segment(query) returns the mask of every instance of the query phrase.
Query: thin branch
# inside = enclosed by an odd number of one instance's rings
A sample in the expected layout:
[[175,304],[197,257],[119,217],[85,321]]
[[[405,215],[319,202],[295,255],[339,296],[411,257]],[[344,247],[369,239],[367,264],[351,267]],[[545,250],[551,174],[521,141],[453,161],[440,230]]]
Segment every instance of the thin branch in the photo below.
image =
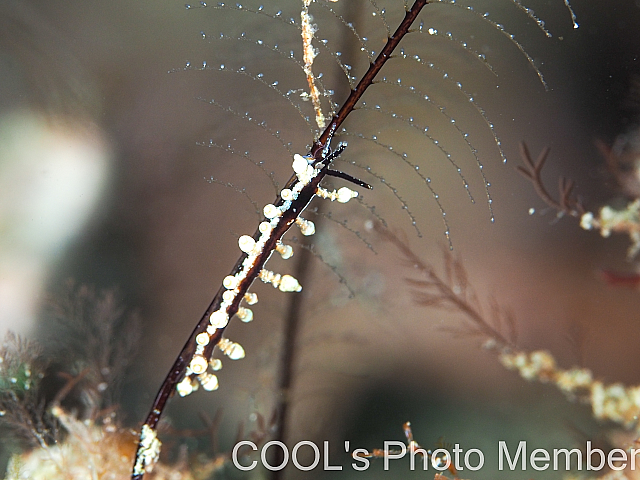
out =
[[559,177],[559,200],[554,199],[545,187],[541,177],[541,173],[550,152],[550,147],[544,147],[535,162],[533,160],[526,144],[523,142],[520,143],[520,152],[525,166],[517,166],[517,171],[530,181],[539,197],[549,206],[557,211],[559,215],[566,214],[575,217],[580,217],[586,212],[580,200],[573,196],[573,189],[575,185],[573,181],[564,177]]
[[431,265],[425,262],[411,250],[407,243],[403,241],[388,229],[377,223],[374,227],[378,233],[397,248],[411,265],[427,279],[406,279],[408,283],[416,288],[415,294],[415,300],[419,305],[453,310],[464,314],[471,324],[461,331],[467,334],[479,334],[487,337],[496,343],[498,347],[511,348],[515,347],[516,332],[515,327],[515,319],[512,313],[501,308],[494,299],[490,303],[491,315],[488,317],[484,314],[475,294],[469,286],[467,274],[461,262],[453,257],[449,251],[445,251],[445,280],[442,279]]

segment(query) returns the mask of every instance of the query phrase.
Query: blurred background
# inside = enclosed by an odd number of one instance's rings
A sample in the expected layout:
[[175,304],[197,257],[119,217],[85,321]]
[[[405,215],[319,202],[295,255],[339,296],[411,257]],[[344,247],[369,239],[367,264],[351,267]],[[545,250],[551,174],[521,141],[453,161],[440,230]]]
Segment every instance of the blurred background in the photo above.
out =
[[[289,90],[308,89],[300,66],[285,57],[301,58],[300,31],[288,19],[300,20],[300,2],[286,0],[270,3],[260,13],[171,1],[6,1],[0,4],[0,325],[45,343],[57,331],[47,324],[44,299],[57,294],[67,279],[101,288],[118,287],[126,307],[138,311],[143,323],[141,341],[124,382],[120,419],[133,428],[143,419],[169,366],[239,255],[237,236],[254,232],[259,216],[255,210],[272,201],[276,191],[269,175],[282,185],[290,177],[291,153],[306,153],[316,133],[311,105]],[[574,218],[556,219],[517,171],[519,141],[526,141],[535,157],[544,146],[552,147],[544,177],[554,195],[558,176],[571,177],[589,210],[624,196],[607,170],[596,141],[638,154],[639,2],[573,2],[580,28],[576,30],[562,0],[527,2],[553,35],[549,39],[512,1],[467,2],[512,33],[545,77],[547,92],[525,56],[502,32],[465,9],[445,4],[428,5],[421,15],[424,31],[407,37],[401,46],[437,68],[395,58],[382,73],[387,79],[430,95],[431,103],[402,88],[383,83],[373,86],[363,100],[425,127],[461,169],[476,203],[472,204],[455,167],[432,141],[409,124],[363,107],[351,114],[341,139],[350,143],[337,166],[375,186],[362,199],[424,260],[439,268],[448,242],[445,227],[482,303],[492,295],[517,316],[518,345],[525,350],[549,349],[563,366],[583,365],[608,382],[639,383],[638,315],[640,300],[637,289],[605,283],[602,270],[635,274],[638,262],[625,258],[629,238],[582,231]],[[304,287],[297,301],[265,284],[253,287],[260,297],[253,324],[231,323],[227,336],[243,345],[248,355],[240,362],[225,360],[218,391],[173,401],[166,418],[176,428],[197,428],[201,421],[194,412],[224,410],[219,434],[222,450],[231,448],[240,421],[250,429],[257,413],[269,419],[280,397],[278,382],[285,319],[295,317],[298,327],[293,356],[287,441],[331,439],[339,463],[344,439],[361,448],[381,448],[384,440],[403,440],[402,423],[411,419],[417,441],[430,448],[439,440],[485,451],[487,464],[473,479],[513,478],[494,471],[498,440],[525,440],[542,448],[567,448],[599,434],[603,426],[590,419],[589,408],[570,403],[550,386],[526,383],[481,348],[484,338],[455,336],[448,329],[462,326],[460,313],[416,306],[405,278],[417,278],[396,248],[366,228],[377,218],[361,204],[335,205],[316,200],[319,213],[306,215],[318,225],[315,237],[294,242],[313,242],[316,257],[296,246],[292,261],[270,260],[269,268],[280,273],[296,273]],[[336,16],[320,4],[311,4],[318,34],[358,78],[369,64],[359,42]],[[387,29],[368,1],[341,1],[327,5],[354,25],[370,50],[381,50]],[[319,47],[314,70],[338,104],[348,95],[348,80],[327,49]],[[504,165],[492,132],[478,110],[444,74],[460,83],[493,124],[508,162]],[[460,131],[468,133],[488,180],[495,223],[491,221],[482,175]],[[392,31],[402,18],[402,2],[389,0],[385,17]],[[411,165],[419,165],[446,211],[447,227],[430,191]],[[189,448],[205,450],[204,441],[189,439]],[[382,144],[407,154],[409,165]],[[373,466],[369,476],[389,476]],[[475,55],[484,54],[493,72]],[[370,165],[375,176],[357,167]]]

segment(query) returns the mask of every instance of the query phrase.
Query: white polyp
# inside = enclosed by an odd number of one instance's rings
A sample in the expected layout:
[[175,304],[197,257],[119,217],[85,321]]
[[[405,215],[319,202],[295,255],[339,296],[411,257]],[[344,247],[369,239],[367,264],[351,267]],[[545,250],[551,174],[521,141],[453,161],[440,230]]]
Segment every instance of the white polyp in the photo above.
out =
[[286,188],[282,190],[280,194],[282,199],[287,200],[293,200],[293,192],[289,189]]
[[176,387],[178,394],[182,397],[186,396],[192,393],[194,389],[189,376],[185,376],[185,377]]
[[251,236],[247,235],[243,235],[239,237],[238,243],[240,250],[244,252],[245,253],[250,254],[254,250],[256,242],[255,241]]
[[299,176],[298,177],[299,181],[305,184],[308,184],[314,176],[314,168],[310,165],[308,165],[305,173]]
[[223,339],[219,342],[218,346],[223,353],[233,360],[237,360],[241,359],[245,357],[245,352],[242,346],[238,344],[227,339]]
[[219,387],[217,376],[212,374],[202,373],[204,374],[199,375],[198,379],[204,390],[210,391],[217,390]]
[[197,355],[192,358],[190,363],[190,367],[194,374],[198,375],[203,373],[207,370],[208,362],[203,356]]
[[298,282],[295,278],[289,275],[280,275],[265,269],[260,271],[259,277],[263,282],[272,284],[274,288],[278,288],[284,292],[299,292],[302,288]]
[[352,190],[347,187],[341,187],[337,192],[337,201],[340,203],[346,203],[353,198],[355,198],[358,196],[358,192]]
[[280,282],[279,289],[283,292],[298,292],[302,290],[302,287],[297,280],[293,277],[289,275],[283,275]]
[[213,371],[219,371],[222,367],[222,362],[220,359],[214,358],[216,359],[211,359],[209,363],[210,366]]
[[152,428],[145,424],[142,428],[140,439],[139,449],[134,467],[134,475],[144,475],[145,472],[150,472],[154,465],[158,460],[161,446],[161,442],[157,438],[157,434]]
[[309,166],[307,159],[298,154],[294,154],[294,160],[292,164],[292,167],[294,171],[297,175],[303,175],[307,170],[308,164]]
[[241,359],[245,357],[245,352],[243,348],[243,347],[236,343],[229,348],[228,352],[225,352],[229,358],[233,360],[237,360]]
[[353,198],[357,197],[358,193],[352,190],[347,187],[343,187],[336,191],[336,190],[330,192],[322,187],[318,187],[315,194],[322,198],[331,200],[332,201],[336,200],[341,203],[346,203]]
[[257,294],[253,293],[246,293],[244,296],[244,298],[245,302],[249,305],[253,305],[257,303],[258,302],[258,298]]
[[253,314],[252,310],[247,308],[242,307],[238,307],[237,315],[241,320],[242,321],[246,323],[251,322],[253,319]]
[[280,282],[281,277],[280,275],[266,269],[262,269],[260,272],[259,277],[264,283],[270,283],[276,288],[277,288]]
[[231,303],[235,297],[236,295],[236,293],[234,291],[230,290],[225,290],[227,291],[223,292],[222,297],[223,301],[227,303]]
[[296,223],[299,227],[302,234],[306,236],[310,236],[314,234],[315,232],[315,226],[313,222],[302,218],[301,217],[297,217],[296,219]]
[[223,285],[226,289],[231,290],[232,290],[236,288],[238,284],[238,280],[235,276],[229,275],[230,276],[226,276],[223,280]]
[[590,230],[593,228],[594,214],[591,212],[587,212],[582,215],[580,223],[581,228],[582,228],[586,230]]
[[331,193],[327,190],[322,187],[318,186],[316,190],[316,195],[324,199],[329,198],[331,195]]
[[211,314],[209,320],[212,327],[219,328],[225,328],[228,323],[229,318],[227,313],[223,310],[217,310]]
[[285,260],[290,258],[293,254],[293,250],[292,246],[283,244],[284,243],[278,243],[276,246],[276,250],[281,256]]
[[261,222],[259,225],[259,231],[264,234],[267,233],[267,234],[271,232],[272,228],[271,224],[268,222]]
[[281,210],[276,207],[272,204],[268,204],[264,206],[263,212],[266,218],[271,219],[275,218],[281,214]]
[[209,342],[210,340],[210,336],[205,332],[201,332],[201,333],[197,335],[195,339],[197,344],[202,346],[206,346]]

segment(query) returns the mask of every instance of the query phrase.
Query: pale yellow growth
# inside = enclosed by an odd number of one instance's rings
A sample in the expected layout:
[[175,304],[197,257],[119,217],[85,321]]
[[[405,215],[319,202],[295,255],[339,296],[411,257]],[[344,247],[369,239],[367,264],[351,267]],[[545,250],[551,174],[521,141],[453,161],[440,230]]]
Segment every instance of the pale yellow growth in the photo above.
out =
[[272,204],[267,204],[263,209],[263,213],[266,218],[271,219],[281,215],[281,210],[276,207]]
[[198,379],[204,390],[209,391],[218,390],[219,386],[218,380],[216,375],[207,373],[206,372],[199,375]]
[[187,375],[176,387],[178,394],[183,397],[190,395],[194,390],[194,386],[189,375]]
[[209,343],[210,337],[206,332],[202,332],[196,336],[196,343],[199,345],[205,346]]
[[298,292],[302,290],[302,287],[297,280],[293,277],[289,275],[281,275],[265,269],[260,271],[259,277],[264,283],[268,283],[272,284],[275,288],[279,288],[283,292]]
[[282,190],[280,194],[283,200],[295,200],[293,192],[289,189],[286,188]]
[[267,222],[261,222],[259,226],[259,231],[263,234],[268,234],[271,232],[272,228],[272,226]]
[[241,359],[245,357],[245,352],[243,348],[240,344],[233,342],[227,339],[223,338],[218,344],[218,348],[226,355],[232,360],[237,360]]
[[301,233],[306,236],[310,236],[314,234],[315,232],[315,224],[311,221],[304,219],[301,217],[297,217],[296,219],[296,223],[300,229]]
[[[16,454],[11,458],[4,479],[9,480],[124,480],[130,478],[136,443],[136,434],[128,429],[120,428],[109,416],[97,423],[89,419],[81,421],[58,406],[50,411],[60,422],[66,432],[62,441],[49,445],[45,444],[21,454]],[[157,460],[161,444],[152,429],[145,425],[142,430],[141,440],[142,454],[135,465],[136,473],[149,472]],[[158,462],[150,479],[159,480],[190,480],[194,478],[183,465],[173,468]]]
[[251,236],[247,235],[243,235],[239,237],[238,243],[240,250],[248,254],[252,254],[256,244],[255,240]]
[[307,159],[299,154],[294,154],[294,160],[292,164],[292,168],[297,175],[299,176],[307,172],[309,165]]
[[331,201],[336,201],[336,200],[340,203],[345,203],[349,202],[353,198],[358,197],[358,192],[352,190],[347,187],[342,187],[336,191],[336,190],[330,192],[322,187],[318,187],[316,193],[317,196],[324,199],[328,199]]
[[249,305],[253,305],[257,303],[258,302],[258,298],[257,294],[253,293],[246,293],[244,296],[244,298],[245,302]]
[[318,52],[313,46],[312,43],[317,27],[311,23],[313,19],[309,13],[309,6],[312,0],[303,0],[303,8],[301,12],[301,33],[303,45],[303,68],[306,75],[309,88],[309,92],[308,96],[312,101],[316,116],[316,122],[320,130],[324,129],[326,125],[326,120],[322,111],[320,99],[320,94],[316,84],[316,80],[312,70],[313,62]]
[[210,322],[211,326],[217,329],[226,327],[228,323],[229,317],[225,310],[217,310],[210,315]]
[[235,276],[229,275],[230,276],[226,276],[223,280],[223,285],[226,289],[231,290],[232,290],[236,288],[238,284],[238,280]]
[[292,192],[292,197],[297,199],[297,194],[314,178],[316,177],[323,165],[319,164],[314,167],[312,164],[314,160],[310,157],[302,156],[298,154],[294,154],[294,160],[292,163],[292,167],[299,181],[294,186]]
[[204,373],[207,369],[208,363],[204,357],[200,355],[195,355],[192,359],[190,363],[190,367],[193,373],[197,375]]
[[519,351],[500,354],[500,361],[506,368],[518,371],[524,379],[553,383],[563,392],[583,398],[590,403],[594,417],[600,420],[610,420],[640,433],[638,418],[640,414],[640,386],[627,387],[619,383],[607,385],[600,381],[594,379],[590,370],[582,368],[574,368],[566,370],[558,368],[552,355],[546,351],[523,352]]
[[293,254],[293,250],[292,246],[283,244],[284,243],[278,242],[276,245],[276,250],[281,256],[285,260],[290,258]]
[[253,319],[253,313],[251,309],[242,307],[238,307],[237,315],[241,320],[242,321],[246,323],[251,322]]
[[138,452],[136,464],[134,468],[134,473],[140,474],[146,471],[151,471],[158,460],[161,446],[161,442],[157,439],[157,435],[155,431],[145,424],[142,428],[140,439],[139,452]]
[[302,290],[302,288],[298,281],[293,277],[289,275],[284,275],[278,288],[283,292],[298,292]]
[[597,216],[590,212],[584,213],[581,218],[580,225],[584,230],[598,230],[603,237],[608,237],[612,232],[627,233],[632,242],[627,254],[629,258],[634,257],[640,250],[640,198],[629,203],[625,209],[621,210],[616,210],[609,206],[603,206]]

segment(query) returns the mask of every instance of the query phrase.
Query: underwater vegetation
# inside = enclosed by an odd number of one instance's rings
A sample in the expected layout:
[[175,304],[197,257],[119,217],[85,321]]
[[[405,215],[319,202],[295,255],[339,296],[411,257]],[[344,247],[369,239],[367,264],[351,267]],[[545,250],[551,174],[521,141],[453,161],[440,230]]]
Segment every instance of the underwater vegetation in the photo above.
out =
[[[129,478],[189,478],[337,476],[472,478],[635,478],[633,469],[553,468],[498,468],[501,441],[512,451],[524,440],[531,450],[576,449],[584,456],[586,442],[616,456],[637,447],[639,395],[636,344],[638,218],[636,44],[632,26],[639,10],[634,4],[591,5],[565,2],[349,1],[337,0],[228,3],[85,3],[5,5],[3,44],[9,81],[1,113],[14,127],[31,122],[58,135],[63,124],[103,153],[90,185],[102,185],[84,217],[56,247],[28,258],[40,264],[25,313],[41,309],[27,326],[14,319],[1,351],[2,449],[8,464],[6,478]],[[245,473],[234,463],[284,463],[287,450],[272,448],[263,458],[257,450],[274,441],[298,446],[300,465],[313,465],[316,444],[324,459],[308,472],[290,463],[284,471],[259,467]],[[386,472],[385,457],[399,448],[433,458],[426,474],[398,461]],[[485,454],[482,468],[441,468],[458,446]],[[131,315],[105,286],[115,284],[140,315]],[[59,287],[69,275],[99,287]],[[2,294],[4,311],[28,296]],[[55,298],[45,308],[38,299],[46,288]],[[40,189],[51,207],[57,196]],[[561,176],[559,191],[547,186]],[[34,64],[50,73],[46,82]]]

